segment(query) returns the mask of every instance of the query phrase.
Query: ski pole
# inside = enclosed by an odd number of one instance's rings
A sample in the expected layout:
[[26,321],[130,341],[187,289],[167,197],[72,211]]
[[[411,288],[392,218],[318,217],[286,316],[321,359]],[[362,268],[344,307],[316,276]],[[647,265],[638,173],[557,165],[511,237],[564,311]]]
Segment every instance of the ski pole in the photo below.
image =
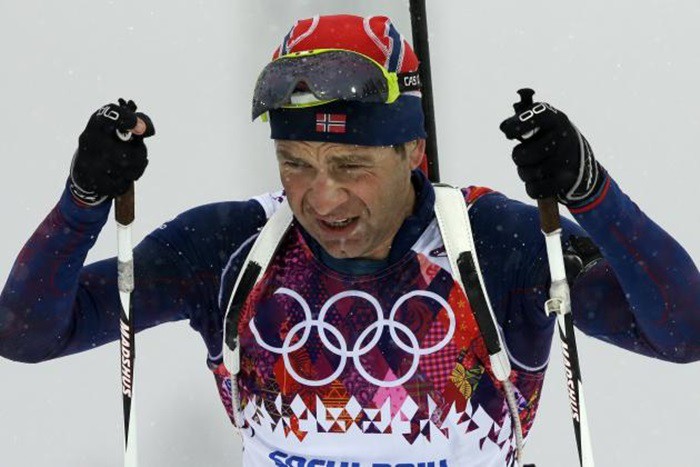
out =
[[[584,398],[580,366],[571,310],[570,290],[567,280],[561,238],[562,230],[558,203],[555,196],[537,200],[542,234],[544,235],[551,280],[549,298],[545,303],[545,311],[547,315],[556,314],[567,381],[567,387],[579,458],[580,465],[584,467],[593,467],[594,465],[590,434]],[[527,88],[517,90],[521,101],[513,105],[516,112],[531,108],[533,103],[534,90]],[[523,135],[522,140],[534,135],[534,130],[529,132],[527,137]]]
[[[550,298],[545,303],[545,311],[548,315],[555,313],[557,318],[557,322],[565,369],[571,413],[577,445],[580,465],[584,467],[593,467],[594,463],[587,415],[584,398],[580,366],[571,310],[570,290],[567,280],[561,238],[561,224],[558,203],[554,197],[537,200],[541,227],[545,240],[547,254],[550,271],[551,283],[549,294]],[[523,109],[533,107],[534,90],[527,88],[517,90],[521,100],[513,107]]]
[[594,467],[594,462],[583,390],[580,366],[571,310],[570,292],[566,276],[565,266],[561,242],[561,228],[558,204],[555,198],[538,199],[538,206],[541,226],[545,239],[551,278],[550,297],[545,304],[545,310],[547,314],[556,313],[558,328],[565,368],[570,406],[578,450],[580,465],[584,467]]
[[410,0],[409,6],[411,19],[413,43],[414,50],[420,61],[419,68],[419,74],[421,81],[422,105],[425,118],[425,127],[427,134],[426,144],[427,174],[430,181],[436,183],[440,181],[437,142],[432,85],[427,18],[425,0]]
[[117,228],[118,256],[118,282],[119,294],[122,307],[120,318],[120,356],[123,408],[124,426],[124,467],[137,467],[137,450],[136,417],[133,392],[135,349],[135,335],[133,323],[133,311],[131,297],[134,287],[134,274],[131,229],[134,218],[134,187],[133,182],[128,191],[115,199],[115,216]]

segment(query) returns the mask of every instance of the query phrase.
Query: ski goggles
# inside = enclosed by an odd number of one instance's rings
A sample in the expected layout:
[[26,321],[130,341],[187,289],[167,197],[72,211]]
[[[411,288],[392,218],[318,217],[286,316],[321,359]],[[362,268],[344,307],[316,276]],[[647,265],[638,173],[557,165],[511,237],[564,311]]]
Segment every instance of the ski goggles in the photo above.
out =
[[397,100],[401,93],[420,90],[420,80],[418,71],[403,73],[390,72],[372,58],[357,52],[341,49],[318,49],[291,53],[280,57],[268,64],[263,70],[258,78],[254,91],[252,111],[253,120],[270,110],[282,108],[301,108],[321,105],[338,100],[391,104]]

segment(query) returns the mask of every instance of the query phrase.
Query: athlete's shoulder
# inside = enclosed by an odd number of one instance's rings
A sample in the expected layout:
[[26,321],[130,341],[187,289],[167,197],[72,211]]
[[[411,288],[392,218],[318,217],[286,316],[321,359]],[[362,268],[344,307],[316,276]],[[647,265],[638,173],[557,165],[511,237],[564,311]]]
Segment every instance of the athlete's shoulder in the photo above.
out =
[[[502,218],[516,216],[525,216],[528,220],[537,220],[537,211],[536,207],[515,199],[509,197],[501,192],[488,187],[475,185],[471,185],[465,188],[461,188],[465,201],[469,209],[470,217]],[[517,220],[521,222],[525,219],[521,218]]]
[[266,218],[269,219],[277,210],[282,203],[284,203],[286,199],[286,195],[284,191],[280,190],[281,191],[270,192],[259,195],[252,198],[251,201],[258,203],[262,207],[265,212]]
[[226,266],[223,269],[220,289],[219,294],[219,304],[222,311],[225,304],[225,301],[233,290],[234,285],[244,261],[258,236],[259,232],[266,223],[286,200],[286,197],[283,191],[274,191],[255,196],[246,202],[246,209],[250,209],[256,213],[256,220],[254,224],[248,227],[246,235],[240,235],[235,243],[236,248],[231,251],[227,258]]
[[512,199],[500,192],[489,187],[478,185],[467,185],[469,186],[459,188],[463,196],[469,212],[469,217],[472,222],[491,224],[494,220],[515,215],[525,215],[530,218],[537,219],[532,216],[533,212],[536,214],[536,208],[519,201]]
[[187,210],[181,213],[174,218],[164,223],[154,234],[167,235],[171,232],[190,232],[202,237],[210,233],[222,237],[232,236],[237,237],[247,237],[257,232],[266,222],[284,200],[284,194],[280,191],[262,194],[243,201],[224,201],[205,204]]
[[280,194],[270,193],[242,201],[223,201],[197,206],[181,213],[174,218],[164,223],[148,236],[149,241],[155,242],[170,251],[175,253],[178,258],[183,258],[192,267],[200,267],[220,274],[230,262],[231,256],[239,252],[254,239],[276,208],[274,199],[280,199]]
[[466,201],[468,205],[472,205],[479,199],[488,194],[499,194],[491,188],[482,186],[471,185],[461,189],[461,190]]

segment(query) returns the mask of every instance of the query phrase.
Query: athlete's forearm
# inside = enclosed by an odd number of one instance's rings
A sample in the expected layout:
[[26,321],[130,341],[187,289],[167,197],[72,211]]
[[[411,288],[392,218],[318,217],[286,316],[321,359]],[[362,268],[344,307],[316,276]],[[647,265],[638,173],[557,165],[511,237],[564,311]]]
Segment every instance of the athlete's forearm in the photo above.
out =
[[576,219],[599,247],[606,260],[581,278],[574,288],[574,311],[577,325],[586,332],[624,347],[671,361],[686,362],[700,359],[700,275],[697,268],[685,250],[666,232],[648,217],[621,191],[614,181],[610,181],[605,193],[594,205],[574,213]]
[[78,287],[78,279],[82,265],[89,250],[93,245],[108,216],[109,208],[107,204],[94,207],[83,207],[73,200],[66,189],[61,199],[39,226],[19,253],[0,297],[0,355],[14,360],[31,362],[52,358],[67,335],[71,333],[72,309]]
[[[119,316],[121,309],[118,293],[116,259],[112,258],[83,266],[88,251],[93,245],[108,217],[109,203],[95,207],[80,207],[66,190],[60,202],[45,219],[20,252],[0,298],[0,355],[11,360],[35,363],[87,350],[119,338]],[[197,247],[187,248],[192,243],[177,226],[165,233],[159,229],[156,235],[151,234],[134,248],[135,278],[138,285],[133,297],[135,313],[135,327],[138,331],[166,322],[192,317],[195,309],[205,312],[212,308],[210,296],[215,297],[218,286],[218,265],[208,258],[201,260],[211,268],[204,273],[198,266]]]

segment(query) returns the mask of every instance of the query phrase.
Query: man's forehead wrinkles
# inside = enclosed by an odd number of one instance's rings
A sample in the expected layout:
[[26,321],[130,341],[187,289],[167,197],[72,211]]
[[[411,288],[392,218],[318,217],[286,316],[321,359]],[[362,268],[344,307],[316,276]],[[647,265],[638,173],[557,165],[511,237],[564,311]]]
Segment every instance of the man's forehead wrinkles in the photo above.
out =
[[379,154],[375,148],[353,145],[340,145],[336,143],[319,143],[302,141],[288,142],[285,141],[276,143],[276,153],[278,157],[299,158],[311,157],[324,159],[330,162],[344,161],[363,162],[370,162],[376,159]]
[[289,154],[293,152],[308,151],[315,152],[314,143],[306,141],[277,140],[275,142],[275,147],[278,152],[283,151]]

